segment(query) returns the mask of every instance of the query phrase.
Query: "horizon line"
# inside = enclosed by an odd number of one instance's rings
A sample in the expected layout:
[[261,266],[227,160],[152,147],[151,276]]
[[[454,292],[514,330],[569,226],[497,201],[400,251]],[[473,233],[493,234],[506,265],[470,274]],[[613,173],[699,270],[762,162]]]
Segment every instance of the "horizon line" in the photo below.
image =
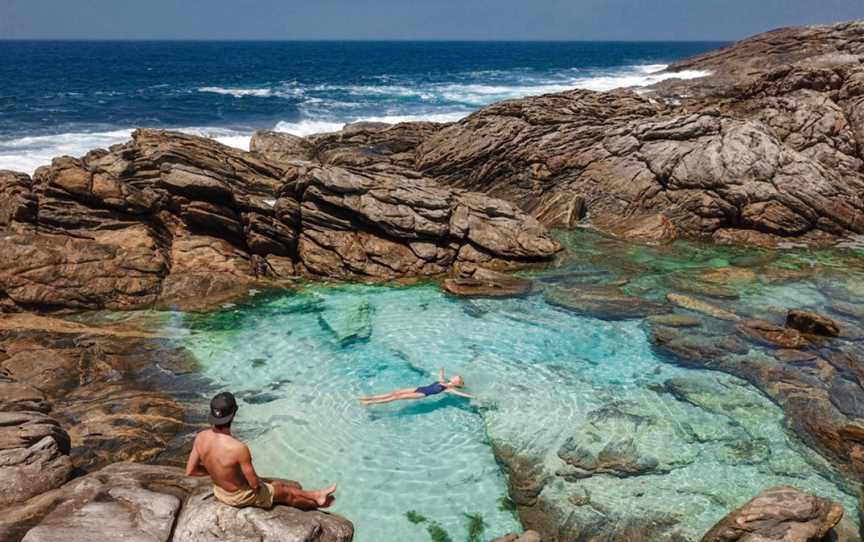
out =
[[334,43],[344,42],[367,43],[434,43],[438,42],[443,43],[727,43],[737,41],[741,38],[711,39],[560,39],[513,39],[431,38],[416,39],[412,38],[370,39],[360,38],[320,38],[298,39],[266,38],[90,38],[4,38],[0,37],[0,42],[157,42],[214,43],[237,42],[262,43]]

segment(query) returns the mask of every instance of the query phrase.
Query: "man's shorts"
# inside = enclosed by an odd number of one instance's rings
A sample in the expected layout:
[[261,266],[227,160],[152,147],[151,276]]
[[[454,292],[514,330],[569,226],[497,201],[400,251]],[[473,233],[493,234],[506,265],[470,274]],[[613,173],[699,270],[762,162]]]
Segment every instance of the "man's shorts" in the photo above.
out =
[[226,491],[219,487],[214,485],[213,490],[216,499],[225,504],[234,507],[240,508],[253,506],[253,507],[269,509],[273,506],[274,490],[272,485],[261,481],[257,490],[249,488],[231,492]]

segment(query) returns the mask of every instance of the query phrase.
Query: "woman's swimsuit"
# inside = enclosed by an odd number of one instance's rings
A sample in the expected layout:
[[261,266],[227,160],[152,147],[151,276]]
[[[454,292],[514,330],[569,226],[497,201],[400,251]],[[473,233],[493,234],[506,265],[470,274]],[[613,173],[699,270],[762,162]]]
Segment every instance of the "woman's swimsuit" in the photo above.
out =
[[439,382],[434,383],[426,386],[417,387],[414,392],[420,393],[426,396],[435,395],[441,393],[447,389],[447,387]]

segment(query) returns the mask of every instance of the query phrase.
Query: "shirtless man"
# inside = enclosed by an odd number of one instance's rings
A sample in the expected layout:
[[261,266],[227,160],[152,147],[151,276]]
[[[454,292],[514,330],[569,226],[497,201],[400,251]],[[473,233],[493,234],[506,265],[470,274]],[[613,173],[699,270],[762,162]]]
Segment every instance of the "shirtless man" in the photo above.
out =
[[274,504],[282,504],[305,510],[329,507],[334,499],[335,485],[316,491],[306,491],[277,480],[263,480],[258,477],[253,466],[249,448],[230,434],[231,424],[238,408],[234,395],[223,391],[211,400],[209,420],[213,427],[200,433],[196,436],[186,468],[186,476],[210,476],[214,485],[214,496],[222,503],[239,508],[251,506],[270,509]]

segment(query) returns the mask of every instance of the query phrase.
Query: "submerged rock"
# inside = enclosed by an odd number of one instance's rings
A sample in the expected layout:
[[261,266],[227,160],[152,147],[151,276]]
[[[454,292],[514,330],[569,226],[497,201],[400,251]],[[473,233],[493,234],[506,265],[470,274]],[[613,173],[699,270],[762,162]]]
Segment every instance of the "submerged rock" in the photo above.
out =
[[807,334],[832,337],[837,337],[840,333],[840,327],[837,322],[825,316],[813,312],[800,310],[789,310],[786,320],[786,326]]
[[844,511],[840,504],[787,486],[782,486],[767,490],[725,517],[702,538],[702,542],[814,542],[828,539],[829,534],[842,518]]
[[666,298],[671,302],[683,308],[704,314],[721,320],[734,321],[740,320],[740,317],[735,314],[706,302],[690,297],[674,293],[669,293]]
[[654,315],[669,313],[672,309],[668,305],[625,294],[619,289],[613,286],[584,284],[565,287],[549,286],[544,289],[544,297],[547,303],[560,307],[580,315],[598,318],[604,320],[616,320],[639,319]]
[[531,292],[533,285],[532,280],[484,269],[479,267],[471,276],[448,279],[443,282],[443,289],[448,293],[462,297],[521,297]]
[[746,320],[737,326],[738,331],[745,337],[759,344],[777,348],[790,349],[799,349],[809,344],[809,342],[798,330],[790,328],[775,325],[770,322],[762,320]]

